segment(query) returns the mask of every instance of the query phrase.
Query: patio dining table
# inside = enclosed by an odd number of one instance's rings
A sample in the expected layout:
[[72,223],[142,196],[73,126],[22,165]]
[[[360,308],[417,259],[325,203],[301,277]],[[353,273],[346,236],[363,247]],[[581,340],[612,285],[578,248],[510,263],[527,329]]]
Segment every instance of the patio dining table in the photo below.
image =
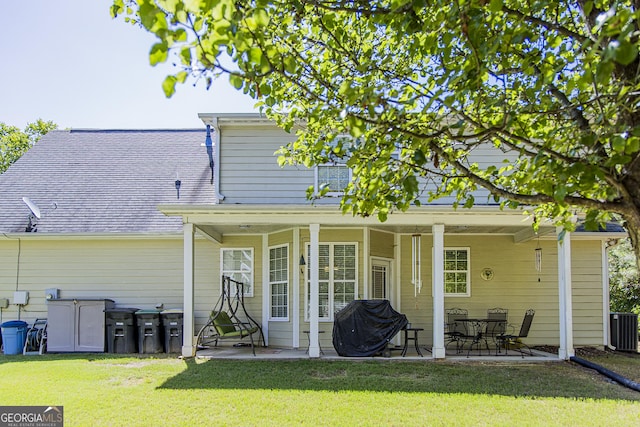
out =
[[[483,340],[489,354],[491,351],[486,337],[493,335],[487,332],[488,325],[493,325],[491,328],[492,331],[499,327],[497,324],[502,323],[506,324],[506,319],[481,318],[467,318],[455,320],[458,322],[465,323],[466,327],[467,335],[471,340],[466,357],[469,357],[474,345],[478,350],[480,356],[482,351],[480,345]],[[498,352],[498,348],[496,345],[496,355]]]

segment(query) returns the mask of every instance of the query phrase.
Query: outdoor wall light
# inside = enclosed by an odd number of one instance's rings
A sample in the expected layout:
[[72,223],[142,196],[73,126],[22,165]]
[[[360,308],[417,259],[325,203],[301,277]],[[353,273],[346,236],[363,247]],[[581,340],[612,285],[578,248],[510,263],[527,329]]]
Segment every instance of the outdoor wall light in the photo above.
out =
[[175,183],[175,187],[177,192],[177,199],[180,199],[180,193],[181,181],[180,179],[176,179]]

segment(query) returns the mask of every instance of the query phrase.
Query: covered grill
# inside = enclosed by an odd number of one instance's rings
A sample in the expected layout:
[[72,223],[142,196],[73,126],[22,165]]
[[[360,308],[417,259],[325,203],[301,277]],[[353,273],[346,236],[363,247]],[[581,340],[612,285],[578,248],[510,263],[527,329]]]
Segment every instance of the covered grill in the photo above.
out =
[[335,349],[340,356],[351,357],[364,357],[376,355],[384,351],[389,341],[401,330],[406,327],[408,322],[406,316],[394,310],[388,300],[354,300],[343,309],[335,315],[333,330],[333,344]]

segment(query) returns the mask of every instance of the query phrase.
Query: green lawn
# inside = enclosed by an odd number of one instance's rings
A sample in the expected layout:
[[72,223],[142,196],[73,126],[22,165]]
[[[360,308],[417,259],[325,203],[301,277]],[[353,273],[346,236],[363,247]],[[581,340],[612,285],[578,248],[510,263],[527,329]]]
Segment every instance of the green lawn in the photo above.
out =
[[[640,394],[604,379],[592,371],[565,362],[532,363],[420,361],[416,362],[379,360],[371,361],[333,361],[311,360],[289,361],[213,360],[209,361],[109,355],[46,355],[42,356],[0,356],[0,405],[64,405],[65,426],[184,426],[317,425],[344,426],[479,425],[638,426],[640,418]],[[640,357],[634,362],[639,369]]]

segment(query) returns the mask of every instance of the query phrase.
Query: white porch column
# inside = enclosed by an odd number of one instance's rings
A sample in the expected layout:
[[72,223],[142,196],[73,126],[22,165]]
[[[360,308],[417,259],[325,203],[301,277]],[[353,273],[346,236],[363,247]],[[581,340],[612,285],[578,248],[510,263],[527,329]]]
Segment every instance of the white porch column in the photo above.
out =
[[[559,356],[560,359],[567,360],[575,354],[573,343],[572,293],[571,262],[571,236],[569,232],[566,232],[563,239],[558,238],[558,272],[559,294],[559,339],[560,337]],[[564,229],[558,226],[556,233],[559,237]]]
[[445,323],[444,314],[444,224],[435,224],[432,226],[433,242],[433,265],[432,269],[433,273],[432,281],[433,303],[433,341],[432,354],[433,358],[445,358],[444,333],[444,327]]
[[195,321],[194,316],[194,225],[186,222],[183,226],[183,248],[184,256],[183,267],[184,271],[183,290],[183,338],[182,353],[183,357],[195,357],[194,328]]
[[309,332],[310,330],[309,338],[310,342],[309,347],[309,358],[319,358],[320,354],[319,337],[319,314],[318,310],[319,298],[319,273],[318,269],[319,263],[319,224],[310,224],[309,228],[310,232],[310,255],[307,264],[310,269],[310,285]]
[[[371,268],[369,264],[370,258],[370,231],[368,227],[363,227],[363,251],[362,249],[363,256],[363,267],[364,273],[362,276],[363,290],[359,292],[363,299],[369,299],[369,279],[371,272]],[[356,299],[359,299],[358,294],[355,295]]]
[[263,233],[262,238],[262,281],[263,285],[262,294],[262,331],[265,339],[264,345],[269,346],[269,329],[270,307],[270,291],[271,291],[269,283],[269,258],[268,235]]
[[292,252],[293,256],[293,267],[294,271],[292,285],[292,317],[293,321],[292,328],[292,348],[300,348],[300,291],[301,283],[300,278],[303,274],[303,267],[299,265],[300,263],[300,230],[298,227],[294,227],[293,232],[293,248]]

